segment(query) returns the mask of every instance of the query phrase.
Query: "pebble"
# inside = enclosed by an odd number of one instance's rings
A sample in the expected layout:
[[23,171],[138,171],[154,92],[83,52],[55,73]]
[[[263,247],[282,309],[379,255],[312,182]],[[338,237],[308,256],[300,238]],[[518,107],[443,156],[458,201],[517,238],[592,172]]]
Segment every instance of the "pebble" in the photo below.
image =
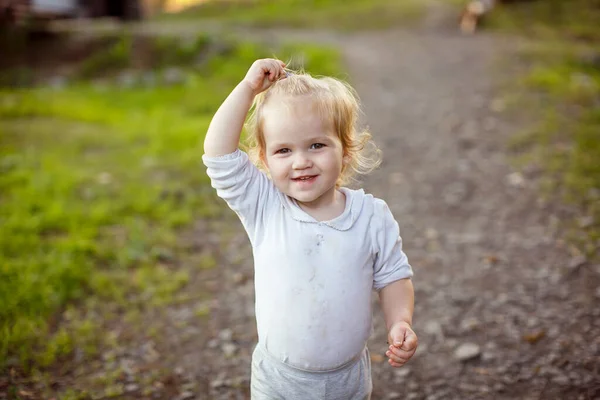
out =
[[518,172],[515,172],[508,175],[507,174],[506,180],[509,186],[510,186],[518,188],[523,188],[525,185],[525,180],[522,174]]
[[464,331],[471,331],[475,329],[480,326],[480,324],[479,320],[473,317],[461,321],[460,328]]
[[578,220],[580,228],[585,229],[591,227],[594,223],[594,217],[590,215],[591,216],[585,216],[578,219],[580,220]]
[[227,328],[228,329],[221,330],[218,335],[218,339],[224,342],[231,341],[233,336],[233,332],[231,329]]
[[427,321],[424,326],[423,330],[426,334],[437,337],[442,338],[443,338],[443,330],[441,324],[437,321]]
[[396,399],[401,397],[401,394],[397,392],[390,392],[387,396],[388,399]]
[[126,393],[127,392],[133,392],[139,390],[139,386],[137,384],[133,384],[127,384],[124,389]]
[[561,375],[554,376],[552,379],[553,382],[558,384],[561,385],[568,385],[570,381],[569,377],[563,374],[559,374]]
[[231,343],[224,343],[221,347],[221,349],[226,357],[229,358],[233,356],[237,352],[238,348],[235,344]]
[[235,272],[232,276],[232,281],[233,279],[234,284],[244,284],[247,279],[247,278],[243,273],[239,272]]
[[494,384],[493,389],[497,392],[501,392],[505,390],[505,385],[499,382]]
[[574,257],[569,261],[568,268],[571,270],[575,269],[581,266],[587,262],[587,258],[585,256],[581,255],[579,256]]
[[188,400],[194,398],[194,393],[190,391],[184,391],[175,399],[180,400]]
[[397,378],[398,377],[404,378],[410,375],[411,371],[410,367],[407,367],[405,366],[395,370],[395,374]]
[[474,343],[464,343],[459,346],[454,352],[455,358],[462,362],[467,361],[476,358],[480,356],[481,352],[480,346]]

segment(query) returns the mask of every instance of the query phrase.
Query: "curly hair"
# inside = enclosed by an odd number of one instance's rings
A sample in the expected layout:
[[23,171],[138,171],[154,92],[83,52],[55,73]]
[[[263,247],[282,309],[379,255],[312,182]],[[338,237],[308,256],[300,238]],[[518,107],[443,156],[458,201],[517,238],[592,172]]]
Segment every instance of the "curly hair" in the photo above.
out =
[[359,174],[366,174],[378,167],[381,161],[381,153],[372,140],[372,136],[367,129],[361,130],[357,129],[358,118],[361,110],[359,98],[355,90],[347,83],[331,77],[312,77],[309,73],[288,70],[286,79],[279,80],[267,90],[255,97],[246,125],[247,138],[244,146],[252,161],[262,170],[268,171],[264,162],[266,149],[263,127],[263,110],[269,99],[275,96],[309,96],[324,121],[330,121],[341,143],[345,162],[336,183],[337,187],[356,181],[355,176]]

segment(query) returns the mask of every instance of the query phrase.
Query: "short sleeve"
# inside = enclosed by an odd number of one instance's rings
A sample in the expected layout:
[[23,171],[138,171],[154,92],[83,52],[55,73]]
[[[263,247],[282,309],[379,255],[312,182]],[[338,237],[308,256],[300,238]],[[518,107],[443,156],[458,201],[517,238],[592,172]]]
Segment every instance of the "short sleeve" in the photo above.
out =
[[375,225],[374,250],[376,254],[373,275],[373,289],[378,291],[390,284],[398,280],[409,278],[413,276],[412,268],[408,262],[408,258],[402,249],[402,240],[400,236],[399,226],[386,203],[382,200],[376,198],[374,206],[374,219]]
[[216,189],[218,196],[226,201],[229,207],[238,215],[248,234],[249,238],[253,245],[260,240],[259,233],[269,208],[277,201],[276,190],[271,180],[250,161],[248,155],[237,148],[235,152],[217,157],[209,157],[203,154],[202,159],[207,168],[207,174],[211,180],[212,187]]

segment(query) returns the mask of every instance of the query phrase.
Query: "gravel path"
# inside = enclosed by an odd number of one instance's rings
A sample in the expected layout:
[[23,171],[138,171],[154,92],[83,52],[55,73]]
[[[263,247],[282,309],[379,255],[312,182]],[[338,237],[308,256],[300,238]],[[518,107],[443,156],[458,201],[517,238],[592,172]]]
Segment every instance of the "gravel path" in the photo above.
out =
[[[374,399],[591,399],[600,397],[600,309],[596,308],[599,267],[582,258],[563,241],[556,227],[562,211],[537,199],[536,178],[511,171],[504,143],[516,131],[494,89],[500,77],[493,66],[511,54],[511,40],[482,34],[464,38],[447,26],[443,12],[433,12],[421,28],[345,36],[288,32],[283,36],[339,44],[347,63],[349,78],[363,99],[366,120],[385,156],[382,168],[364,180],[366,190],[387,201],[400,224],[406,250],[415,270],[416,304],[415,327],[421,345],[414,359],[400,370],[389,367],[384,358],[386,334],[381,313],[376,314],[374,335],[369,344],[373,357]],[[213,306],[211,324],[212,339],[207,342],[202,357],[207,363],[198,368],[196,355],[186,366],[205,378],[211,399],[246,398],[251,350],[256,338],[253,308],[252,255],[238,223],[235,232],[223,252],[226,262],[218,272],[227,278]],[[242,246],[242,256],[234,250]]]

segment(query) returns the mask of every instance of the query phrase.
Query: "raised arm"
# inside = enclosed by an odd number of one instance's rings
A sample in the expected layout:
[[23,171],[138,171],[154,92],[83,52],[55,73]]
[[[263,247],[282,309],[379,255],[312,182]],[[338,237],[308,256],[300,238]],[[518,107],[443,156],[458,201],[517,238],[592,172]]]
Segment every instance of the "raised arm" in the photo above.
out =
[[244,78],[230,94],[216,112],[209,126],[204,143],[204,151],[207,156],[214,157],[231,153],[237,149],[244,122],[255,96],[268,88],[279,79],[285,77],[284,63],[278,60],[270,59],[262,59],[254,62]]

